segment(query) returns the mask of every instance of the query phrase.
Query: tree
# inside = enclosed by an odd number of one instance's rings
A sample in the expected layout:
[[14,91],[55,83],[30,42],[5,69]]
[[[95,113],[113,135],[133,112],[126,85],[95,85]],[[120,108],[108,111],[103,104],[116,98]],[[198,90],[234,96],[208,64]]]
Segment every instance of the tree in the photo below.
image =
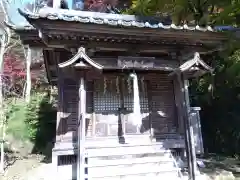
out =
[[[240,115],[240,111],[239,107],[240,101],[240,48],[238,40],[234,34],[227,45],[227,48],[221,52],[217,52],[203,58],[209,60],[213,65],[215,69],[214,76],[209,76],[207,75],[191,82],[191,104],[199,106],[202,108],[201,113],[201,121],[205,148],[208,152],[219,153],[224,153],[230,155],[240,155],[240,123],[239,119]],[[132,0],[132,5],[126,12],[130,14],[163,16],[166,15],[170,16],[175,24],[191,24],[191,23],[199,25],[221,25],[240,26],[240,1],[230,0],[217,1],[215,0],[138,0]],[[210,84],[213,90],[209,91]]]
[[32,56],[31,53],[32,55],[31,50],[29,47],[25,50],[26,66],[26,72],[27,74],[26,79],[27,77],[26,82],[25,94],[25,98],[26,102],[30,103],[28,102],[30,102],[31,90],[31,69],[30,71],[31,65]]
[[195,21],[196,24],[201,25],[211,24],[216,23],[216,19],[219,14],[222,13],[223,9],[230,9],[231,6],[232,8],[232,0],[225,0],[221,1],[213,0],[161,0],[163,1],[155,0],[132,0],[132,5],[128,11],[128,13],[140,15],[167,15],[171,16],[174,23],[177,24],[185,23],[187,24],[191,22],[191,21]]

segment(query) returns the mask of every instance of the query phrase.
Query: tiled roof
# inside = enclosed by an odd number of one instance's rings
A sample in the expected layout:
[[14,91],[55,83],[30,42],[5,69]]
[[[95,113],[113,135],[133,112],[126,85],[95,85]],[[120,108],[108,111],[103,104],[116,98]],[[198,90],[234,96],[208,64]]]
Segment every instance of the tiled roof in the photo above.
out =
[[24,30],[22,31],[31,30],[35,30],[35,28],[31,25],[28,23],[23,24],[21,25],[17,25],[11,22],[9,22],[5,21],[6,26],[7,26],[12,29],[15,30]]
[[40,19],[59,20],[71,22],[87,23],[105,25],[123,27],[146,28],[159,29],[174,30],[197,31],[203,31],[201,32],[209,31],[213,32],[214,30],[209,26],[205,27],[193,26],[184,25],[180,26],[166,22],[160,21],[160,18],[152,17],[140,17],[132,15],[112,14],[95,12],[81,11],[69,10],[59,9],[55,9],[47,7],[40,9],[38,13],[32,13],[32,12],[21,9],[19,9],[19,13],[28,19]]

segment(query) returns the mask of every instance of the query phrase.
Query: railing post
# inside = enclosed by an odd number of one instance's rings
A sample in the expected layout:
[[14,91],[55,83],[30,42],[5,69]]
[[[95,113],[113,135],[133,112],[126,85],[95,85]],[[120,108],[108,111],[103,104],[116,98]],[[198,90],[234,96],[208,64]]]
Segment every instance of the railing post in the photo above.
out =
[[193,126],[194,140],[195,145],[196,149],[196,153],[198,154],[202,154],[204,153],[203,144],[201,128],[200,115],[199,111],[202,109],[199,107],[191,107],[190,118],[192,126]]

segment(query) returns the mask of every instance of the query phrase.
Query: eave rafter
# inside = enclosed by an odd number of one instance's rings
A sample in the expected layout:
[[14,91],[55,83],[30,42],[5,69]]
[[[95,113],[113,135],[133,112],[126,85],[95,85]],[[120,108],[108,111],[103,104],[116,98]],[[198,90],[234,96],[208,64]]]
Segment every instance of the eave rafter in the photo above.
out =
[[77,54],[75,54],[72,58],[65,62],[59,64],[57,65],[61,68],[64,68],[72,65],[78,61],[79,59],[84,60],[90,65],[95,68],[101,70],[103,69],[103,66],[97,63],[90,58],[85,52],[85,48],[81,47],[78,50]]
[[168,75],[170,75],[171,76],[175,74],[178,74],[183,73],[189,71],[200,71],[203,70],[198,67],[201,66],[205,72],[213,73],[214,69],[208,65],[200,58],[200,54],[197,52],[195,52],[193,58],[185,62],[178,68]]

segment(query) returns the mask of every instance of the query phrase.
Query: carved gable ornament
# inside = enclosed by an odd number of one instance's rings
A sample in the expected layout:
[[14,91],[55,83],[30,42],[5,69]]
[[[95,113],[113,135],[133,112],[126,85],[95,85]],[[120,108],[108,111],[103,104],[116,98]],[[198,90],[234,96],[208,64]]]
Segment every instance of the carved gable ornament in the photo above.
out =
[[[76,67],[80,67],[85,68],[89,67],[89,65],[97,69],[102,70],[103,68],[103,66],[97,63],[90,58],[85,52],[85,48],[81,47],[78,50],[78,51],[72,58],[65,62],[59,64],[57,65],[61,68],[69,67],[67,66],[74,65]],[[79,60],[81,61],[77,63],[78,60]]]
[[211,73],[213,72],[213,68],[208,65],[200,58],[200,55],[197,51],[196,53],[195,51],[194,56],[192,59],[188,60],[185,62],[178,68],[168,75],[172,76],[172,75],[186,72],[197,71],[195,72],[199,71],[204,72],[202,71]]

